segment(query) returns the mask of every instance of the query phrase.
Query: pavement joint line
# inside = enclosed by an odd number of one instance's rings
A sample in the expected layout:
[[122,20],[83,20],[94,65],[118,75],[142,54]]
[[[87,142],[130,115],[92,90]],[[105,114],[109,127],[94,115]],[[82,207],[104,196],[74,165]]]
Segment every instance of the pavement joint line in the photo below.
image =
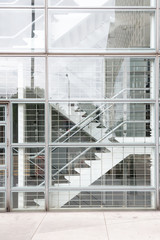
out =
[[103,213],[103,214],[105,225],[107,236],[108,240],[110,240],[108,231],[107,226],[106,220],[104,212]]
[[31,237],[31,240],[32,240],[37,231],[42,223],[47,214],[47,211],[44,216],[43,215],[42,219],[36,228],[34,232]]

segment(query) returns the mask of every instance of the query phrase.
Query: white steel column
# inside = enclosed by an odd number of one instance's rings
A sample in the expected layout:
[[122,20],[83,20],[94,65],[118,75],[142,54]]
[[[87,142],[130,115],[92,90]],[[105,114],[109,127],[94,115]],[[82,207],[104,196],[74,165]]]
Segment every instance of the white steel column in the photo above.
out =
[[[24,104],[18,104],[18,143],[24,143],[24,116]],[[18,187],[24,187],[24,159],[24,148],[22,148],[20,147],[18,151]],[[23,99],[24,97],[24,95],[23,90],[24,92],[23,85],[23,66],[22,64],[18,64],[18,97],[19,99]],[[24,193],[20,193],[22,192],[18,193],[18,207],[19,209],[24,207]]]
[[[124,59],[124,63],[122,64],[123,66],[123,89],[126,89],[127,87],[127,61],[128,60]],[[123,120],[124,122],[127,121],[127,108],[128,104],[126,103],[124,103],[123,106]],[[123,137],[125,138],[127,135],[127,124],[124,124],[123,127]],[[127,99],[127,91],[124,91],[123,96],[124,99]]]
[[[51,122],[49,123],[49,111],[48,94],[48,56],[46,56],[45,61],[45,210],[48,211],[49,209],[49,166],[52,166],[48,164],[50,160],[49,157],[49,124],[50,124],[51,127]],[[49,17],[48,10],[48,0],[45,0],[45,52],[48,53],[48,15]]]

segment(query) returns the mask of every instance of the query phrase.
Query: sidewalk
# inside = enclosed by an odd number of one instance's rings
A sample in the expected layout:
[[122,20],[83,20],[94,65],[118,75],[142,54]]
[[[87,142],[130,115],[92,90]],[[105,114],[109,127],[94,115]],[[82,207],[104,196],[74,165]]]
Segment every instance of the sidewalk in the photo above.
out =
[[47,213],[43,212],[35,213],[30,212],[24,213],[0,213],[0,239],[3,240],[72,240],[160,240],[160,211],[152,211],[130,212],[111,212],[105,211],[107,212],[51,212]]

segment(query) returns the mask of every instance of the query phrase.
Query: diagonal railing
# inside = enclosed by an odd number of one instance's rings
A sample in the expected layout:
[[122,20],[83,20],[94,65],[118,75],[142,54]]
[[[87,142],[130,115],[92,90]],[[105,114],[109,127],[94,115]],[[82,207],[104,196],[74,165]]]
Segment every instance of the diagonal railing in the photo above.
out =
[[[82,126],[79,128],[73,133],[62,142],[63,143],[67,141],[68,140],[77,133],[81,130],[82,130],[87,126],[98,117],[106,111],[112,107],[112,105],[111,105],[105,109],[95,116],[96,117],[91,118],[91,119],[87,117],[87,120],[90,119],[84,126]],[[81,125],[82,123],[80,124],[76,125],[78,124],[76,124],[73,128],[70,129],[65,133],[61,136],[58,138],[60,139],[64,137],[64,136],[69,134],[69,132],[70,132],[74,129],[78,127],[79,126],[78,125]],[[51,150],[53,151],[57,149],[57,147],[55,147]],[[95,111],[90,114],[93,115]],[[96,111],[96,113],[98,109],[97,107]],[[55,142],[56,142],[59,140],[57,139]]]
[[[59,137],[59,138],[55,140],[55,143],[59,141],[59,140],[67,135],[72,131],[78,127],[80,128],[76,129],[78,130],[73,133],[62,142],[63,143],[70,139],[73,136],[81,130],[83,129],[93,121],[103,114],[106,111],[111,108],[113,104],[112,104],[106,108],[98,114],[95,115],[97,116],[91,117],[98,111],[103,108],[106,104],[106,102],[99,107],[97,108],[84,119],[79,122],[66,132]],[[65,166],[60,169],[54,174],[53,173],[53,177],[56,175],[68,166],[73,162],[77,160],[77,159],[88,151],[92,147],[88,148],[83,152],[75,158],[70,162],[65,165]],[[132,121],[127,121],[120,123],[120,124],[108,132],[100,139],[95,143],[98,143],[100,142],[107,137],[112,133],[118,128],[124,124],[125,123],[130,122]],[[112,99],[116,98],[116,97],[124,92],[124,91],[128,90],[132,90],[134,89],[126,88],[124,89],[123,89],[111,98]],[[34,159],[45,151],[44,149],[42,150],[34,156],[33,156],[29,159]],[[41,170],[42,170],[38,165],[31,160],[29,160],[29,161]],[[52,150],[52,152],[58,148],[59,147],[54,147]],[[80,127],[79,127],[81,125],[86,122],[86,121],[88,122],[84,125]],[[54,168],[54,169],[58,169],[56,168]],[[144,89],[139,89],[142,90]],[[53,165],[52,167],[53,169]],[[88,120],[90,121],[87,121]]]
[[[35,160],[36,157],[40,155],[40,153],[42,152],[46,151],[44,149],[38,154],[36,156],[28,158],[27,160],[35,166],[40,170],[44,172],[46,171],[37,164],[30,159],[34,158]],[[14,148],[13,148],[16,153],[18,153],[18,150]],[[37,175],[40,175],[44,180],[44,176],[39,174]]]
[[[127,123],[134,123],[136,122],[141,123],[141,122],[145,123],[143,122],[147,123],[151,121],[124,121],[122,122],[117,126],[111,130],[111,131],[106,134],[100,139],[95,143],[100,143],[102,140],[106,138],[120,127]],[[53,177],[60,173],[60,172],[66,168],[71,164],[81,157],[82,156],[92,148],[93,147],[89,147],[86,149],[81,153],[77,156],[64,166],[60,169],[54,174],[51,176]]]
[[[96,114],[97,112],[103,108],[106,104],[105,102],[104,104],[103,104],[92,112],[93,113],[90,113],[87,117],[76,124],[71,128],[67,131],[54,141],[54,143],[58,142],[61,139],[67,135],[72,131],[77,128],[79,129],[73,133],[62,142],[63,143],[70,139],[72,137],[81,130],[82,130],[93,121],[98,117],[102,115],[105,112],[113,106],[111,104],[110,106],[106,108],[98,114]],[[119,95],[123,93],[124,91],[129,90],[134,90],[136,89],[130,88],[126,88],[124,89],[123,89],[111,98],[109,99],[113,99],[115,98]],[[81,125],[86,122],[87,121],[86,125],[79,127]],[[57,147],[55,147],[51,150],[53,151],[57,149]],[[141,88],[137,89],[136,90],[145,90]],[[96,116],[92,118],[91,118],[95,113],[96,115]],[[89,120],[89,121],[86,120],[90,119]],[[146,88],[145,89],[146,91]]]
[[[66,132],[63,134],[58,138],[53,142],[55,143],[59,141],[59,140],[69,134],[69,132],[73,131],[76,128],[80,125],[82,124],[89,119],[100,110],[107,104],[105,103],[103,104],[99,107],[97,108],[87,116],[87,117],[80,121],[71,128]],[[103,113],[113,105],[110,105],[110,106],[98,114],[93,118],[89,121],[91,122],[87,122],[87,125],[102,114]],[[111,98],[109,99],[113,99],[115,98],[119,95],[123,93],[125,91],[129,89],[127,88],[128,89],[123,89]],[[85,127],[84,125],[83,128]],[[64,141],[65,143],[65,140]]]
[[[77,156],[64,166],[57,171],[57,172],[52,175],[52,179],[53,178],[66,168],[71,164],[81,157],[82,156],[92,148],[93,147],[89,147],[86,149],[81,153]],[[108,136],[114,131],[124,124],[125,123],[127,123],[125,122],[127,121],[123,122],[118,125],[118,126],[113,129],[108,133],[96,142],[97,143],[98,143]],[[44,182],[39,185],[43,185],[45,182],[44,180]]]

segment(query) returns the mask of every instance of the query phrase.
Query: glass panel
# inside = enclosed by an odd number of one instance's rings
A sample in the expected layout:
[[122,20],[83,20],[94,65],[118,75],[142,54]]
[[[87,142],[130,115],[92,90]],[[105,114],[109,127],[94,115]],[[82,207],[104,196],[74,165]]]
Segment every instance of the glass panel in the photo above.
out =
[[45,123],[44,125],[45,117],[45,111],[44,104],[25,104],[22,103],[18,104],[13,104],[13,142],[16,143],[22,143],[27,142],[25,143],[34,142],[43,142],[45,141],[44,136],[45,138]]
[[18,58],[12,57],[1,57],[0,60],[0,98],[21,98],[19,99],[28,98],[44,98],[45,80],[45,59],[40,57],[16,57]]
[[5,170],[0,170],[0,187],[5,187]]
[[[154,205],[155,198],[155,194],[152,192],[139,192],[135,191],[121,192],[93,191],[81,191],[80,193],[75,191],[61,191],[57,192],[50,192],[50,208],[104,208],[155,208],[155,203]],[[64,204],[63,205],[61,201],[64,197],[66,199],[66,203]]]
[[5,143],[5,126],[0,125],[0,143]]
[[5,193],[4,192],[0,192],[0,209],[5,209]]
[[134,103],[103,103],[97,102],[69,103],[50,103],[51,125],[51,142],[93,142],[110,143],[114,142],[119,143],[132,143],[139,142],[143,143],[155,141],[153,128],[155,119],[154,118],[154,107],[152,104]]
[[46,1],[42,0],[29,0],[31,1],[27,0],[0,0],[0,7],[10,7],[25,6],[44,6],[44,2]]
[[45,152],[44,148],[22,148],[18,147],[20,148],[13,148],[13,159],[12,172],[13,172],[12,176],[13,180],[12,179],[13,186],[19,187],[28,186],[37,186],[41,187],[44,186],[45,182]]
[[90,57],[89,57],[49,57],[49,99],[102,99],[111,98],[115,99],[120,98],[154,98],[155,94],[154,86],[155,80],[154,67],[154,59],[144,58],[123,57],[119,58]]
[[18,210],[35,210],[44,209],[44,192],[38,192],[34,191],[36,192],[13,192],[12,195],[12,208]]
[[106,7],[113,6],[113,7],[120,6],[124,6],[122,7],[129,6],[154,6],[155,4],[156,3],[152,0],[73,0],[68,1],[64,0],[49,0],[49,6],[53,6],[60,7],[62,6],[71,7],[69,6],[74,7]]
[[0,121],[5,121],[5,106],[0,106]]
[[142,50],[156,47],[155,46],[155,19],[153,11],[130,11],[126,10],[120,11],[121,10],[95,11],[81,11],[68,11],[70,10],[65,11],[59,10],[57,11],[49,10],[49,51],[64,51],[66,50],[71,51],[73,50],[78,51],[87,50],[91,51],[95,50],[120,49],[138,49]]
[[109,185],[140,186],[154,186],[154,149],[147,147],[87,147],[51,147],[50,150],[50,183],[52,186],[61,188],[74,187],[78,188],[82,187],[103,186]]
[[40,51],[40,52],[44,51],[44,11],[40,10],[10,10],[2,9],[4,10],[0,10],[0,30],[1,34],[0,39],[0,51],[3,52],[24,52],[33,51],[31,52]]
[[5,165],[5,148],[0,148],[0,165]]

